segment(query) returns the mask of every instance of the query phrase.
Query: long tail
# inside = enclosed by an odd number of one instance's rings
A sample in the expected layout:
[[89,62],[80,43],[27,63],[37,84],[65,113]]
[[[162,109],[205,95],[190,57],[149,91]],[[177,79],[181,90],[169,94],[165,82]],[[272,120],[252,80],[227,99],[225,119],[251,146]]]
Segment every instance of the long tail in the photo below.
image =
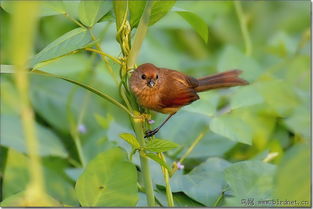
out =
[[238,77],[241,73],[243,71],[239,70],[230,70],[232,71],[228,71],[208,76],[197,79],[199,82],[199,86],[194,89],[198,92],[206,91],[211,89],[215,89],[227,87],[239,86],[244,85],[248,85],[249,83],[245,80],[242,79]]

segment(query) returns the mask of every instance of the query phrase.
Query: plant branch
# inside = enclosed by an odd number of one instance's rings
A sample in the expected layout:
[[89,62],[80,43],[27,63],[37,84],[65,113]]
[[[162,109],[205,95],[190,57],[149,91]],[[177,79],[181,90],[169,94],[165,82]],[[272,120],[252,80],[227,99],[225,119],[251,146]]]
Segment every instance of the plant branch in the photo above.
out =
[[[34,114],[29,97],[29,83],[27,71],[27,61],[28,61],[32,51],[36,28],[37,22],[37,16],[39,12],[39,2],[14,2],[13,6],[14,10],[12,19],[11,36],[12,34],[11,44],[12,48],[11,50],[12,62],[16,73],[14,75],[16,88],[17,88],[19,100],[19,108],[23,130],[29,158],[28,165],[30,180],[26,190],[24,198],[33,206],[54,206],[52,202],[46,194],[43,171],[41,165],[41,159],[39,155],[39,144],[38,142],[35,124]],[[24,206],[22,202],[17,206]]]
[[[166,185],[166,193],[168,205],[169,207],[173,207],[175,206],[174,203],[173,196],[171,191],[169,175],[168,169],[162,166],[161,167],[163,174]],[[158,155],[166,164],[166,160],[165,157],[163,153],[159,153]]]
[[[190,154],[196,146],[203,138],[205,134],[207,131],[207,129],[205,129],[205,130],[201,132],[198,136],[193,142],[192,144],[185,153],[180,159],[178,162],[178,163],[182,164],[183,162]],[[173,176],[175,172],[176,172],[178,168],[175,163],[172,171],[171,176]]]
[[103,56],[105,56],[109,58],[115,62],[120,65],[123,64],[118,59],[102,51],[96,49],[90,48],[85,48],[86,51],[91,51],[99,54]]
[[139,23],[135,36],[132,48],[131,49],[128,57],[127,64],[128,69],[133,69],[135,65],[136,59],[138,55],[143,42],[145,36],[149,25],[149,21],[152,8],[153,4],[153,2],[152,0],[148,0],[146,3],[146,5]]
[[245,45],[245,51],[246,55],[250,56],[252,53],[252,45],[251,40],[247,27],[247,20],[243,11],[242,7],[241,2],[236,0],[234,2],[236,13],[238,17],[240,25],[240,27],[243,37]]

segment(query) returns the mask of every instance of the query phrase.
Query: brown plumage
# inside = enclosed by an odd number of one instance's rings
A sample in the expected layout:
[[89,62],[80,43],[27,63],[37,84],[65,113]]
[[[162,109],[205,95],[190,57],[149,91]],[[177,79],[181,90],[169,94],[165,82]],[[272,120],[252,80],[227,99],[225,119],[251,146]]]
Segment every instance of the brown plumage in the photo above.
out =
[[240,70],[232,70],[204,77],[197,79],[177,71],[164,68],[159,68],[152,64],[147,63],[139,66],[132,74],[129,81],[131,89],[137,99],[139,104],[144,107],[152,110],[170,115],[159,127],[152,131],[146,132],[146,137],[154,135],[165,123],[169,118],[177,112],[180,108],[193,102],[200,98],[197,93],[213,89],[245,85],[249,84],[248,82],[238,77],[241,72]]

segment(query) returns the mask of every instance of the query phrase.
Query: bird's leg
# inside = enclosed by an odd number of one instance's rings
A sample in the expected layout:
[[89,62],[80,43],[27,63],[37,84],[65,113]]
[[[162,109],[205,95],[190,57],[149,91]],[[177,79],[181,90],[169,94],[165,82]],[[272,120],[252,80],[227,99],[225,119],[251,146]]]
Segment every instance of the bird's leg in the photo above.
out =
[[167,121],[176,113],[173,113],[169,115],[158,127],[153,130],[149,130],[145,132],[145,134],[144,138],[147,138],[152,136],[156,134]]

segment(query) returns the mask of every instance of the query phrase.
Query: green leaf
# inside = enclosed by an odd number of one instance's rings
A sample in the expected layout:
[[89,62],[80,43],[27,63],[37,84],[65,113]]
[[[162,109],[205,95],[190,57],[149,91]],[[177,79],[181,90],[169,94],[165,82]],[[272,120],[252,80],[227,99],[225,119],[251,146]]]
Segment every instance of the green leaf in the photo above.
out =
[[243,71],[241,77],[247,80],[251,83],[255,80],[261,75],[262,71],[261,67],[260,66],[252,57],[244,55],[241,51],[236,48],[232,46],[227,46],[223,51],[221,54],[220,59],[219,57],[217,68],[219,72],[221,72],[234,69],[238,69]]
[[237,89],[236,90],[232,95],[230,99],[230,103],[231,109],[235,109],[245,107],[254,105],[259,104],[264,102],[264,100],[260,93],[257,91],[256,87],[252,84],[253,85],[243,86]]
[[[64,14],[65,12],[64,6],[62,1],[57,1],[51,0],[53,1],[42,1],[40,6],[41,6],[39,14],[40,17],[48,16]],[[14,13],[14,9],[13,7],[14,1],[1,1],[1,7],[6,11],[10,13]],[[24,2],[18,2],[21,3],[26,3]]]
[[251,127],[243,120],[238,116],[230,113],[231,114],[226,114],[219,116],[213,118],[210,124],[210,129],[215,133],[223,136],[230,139],[231,140],[251,145],[252,141],[252,134]]
[[156,162],[160,165],[166,168],[169,172],[169,173],[171,172],[171,168],[167,165],[167,163],[160,158],[159,158],[157,154],[151,153],[144,153],[144,155],[145,155]]
[[89,33],[87,29],[81,28],[77,28],[63,35],[51,43],[42,50],[31,59],[30,64],[32,66],[41,62],[49,60],[69,53],[74,51],[75,50],[84,48],[89,44],[93,41],[92,40]]
[[310,107],[308,106],[303,105],[296,107],[295,111],[288,117],[289,118],[284,119],[284,125],[285,123],[287,127],[294,132],[294,133],[299,134],[306,139],[309,139],[310,137],[311,124],[310,123]]
[[127,133],[123,133],[119,135],[121,136],[120,137],[132,146],[133,148],[137,149],[141,146],[140,145],[137,139],[131,134]]
[[[311,172],[310,166],[312,165],[310,161],[310,149],[308,144],[299,144],[294,146],[285,153],[285,155],[278,166],[277,173],[275,177],[275,197],[281,200],[289,200],[294,203],[283,205],[279,205],[279,207],[308,207],[311,205],[310,201],[312,196],[311,189],[312,181],[311,183],[310,170]],[[292,201],[296,201],[299,203],[302,201],[307,201],[300,205]]]
[[[180,193],[173,193],[173,198],[175,207],[203,207],[204,205],[199,203],[194,200],[190,198],[182,192],[178,192]],[[155,193],[155,195],[157,199],[162,205],[164,207],[166,207],[168,205],[167,201],[166,192],[162,190],[158,189]]]
[[[7,157],[6,162],[3,179],[3,198],[9,198],[13,195],[26,189],[30,181],[29,172],[29,159],[23,154],[9,148]],[[78,203],[76,199],[75,194],[73,187],[72,182],[68,181],[67,177],[63,173],[63,169],[60,162],[67,163],[62,160],[57,160],[57,158],[53,158],[48,160],[50,162],[55,162],[56,166],[51,166],[47,165],[48,163],[44,163],[43,170],[44,173],[45,187],[49,195],[64,204],[78,206]]]
[[299,100],[291,86],[284,81],[279,79],[269,78],[268,80],[257,82],[256,87],[259,92],[263,97],[265,102],[269,107],[269,108],[277,114],[281,116],[286,116],[290,114],[297,106],[299,104]]
[[[239,207],[257,206],[257,201],[261,200],[265,200],[272,199],[273,185],[274,175],[277,168],[273,165],[259,161],[243,161],[238,163],[233,164],[225,169],[225,179],[230,187],[233,197],[226,198],[226,206]],[[242,202],[243,199],[247,200],[247,202]],[[249,202],[250,199],[253,199],[253,202]]]
[[167,140],[157,139],[153,139],[149,141],[148,141],[145,146],[144,149],[148,151],[154,152],[158,152],[158,153],[162,152],[166,152],[167,151],[175,148],[179,146],[179,145],[173,142]]
[[125,17],[126,18],[128,17],[124,15],[127,11],[128,5],[130,1],[113,1],[113,5],[114,11],[116,18],[116,27],[118,31],[121,26]]
[[210,158],[193,169],[191,172],[186,175],[182,175],[176,171],[175,175],[171,179],[170,184],[171,182],[172,192],[179,192],[181,191],[191,198],[207,206],[212,207],[219,197],[224,191],[225,183],[223,173],[225,168],[227,168],[230,164],[229,162],[224,160],[220,158]]
[[137,174],[135,166],[127,160],[127,154],[118,148],[114,148],[100,154],[89,163],[76,183],[75,190],[81,206],[86,207],[130,207],[135,206],[138,199],[137,182]]
[[139,23],[141,17],[146,4],[146,1],[134,0],[132,1],[128,1],[128,4],[130,16],[130,23],[131,27],[137,27]]
[[[149,25],[153,25],[166,15],[176,3],[176,1],[167,1],[169,0],[164,1],[156,0],[153,4],[151,12],[150,20],[149,21]],[[133,0],[132,1],[128,1],[130,14],[130,24],[132,28],[137,27],[145,7],[147,1],[143,1]]]
[[63,3],[67,14],[73,18],[79,18],[79,12],[80,0],[70,1],[67,0],[63,0]]
[[187,11],[177,11],[178,14],[193,27],[193,28],[200,36],[204,41],[206,44],[208,41],[208,26],[204,20],[202,18],[195,14],[191,12]]
[[79,7],[79,17],[82,23],[87,26],[91,27],[96,23],[106,14],[112,9],[112,1],[107,0],[101,1],[97,1],[94,0],[90,1],[81,1]]
[[[1,128],[0,135],[1,141],[1,145],[4,146],[9,147],[24,153],[28,153],[27,147],[25,143],[25,139],[23,129],[20,118],[16,115],[3,114],[0,116],[2,123],[0,127]],[[67,153],[63,145],[58,137],[51,130],[40,125],[36,123],[36,129],[39,145],[39,154],[42,156],[46,156],[50,155],[62,157],[67,157]]]

